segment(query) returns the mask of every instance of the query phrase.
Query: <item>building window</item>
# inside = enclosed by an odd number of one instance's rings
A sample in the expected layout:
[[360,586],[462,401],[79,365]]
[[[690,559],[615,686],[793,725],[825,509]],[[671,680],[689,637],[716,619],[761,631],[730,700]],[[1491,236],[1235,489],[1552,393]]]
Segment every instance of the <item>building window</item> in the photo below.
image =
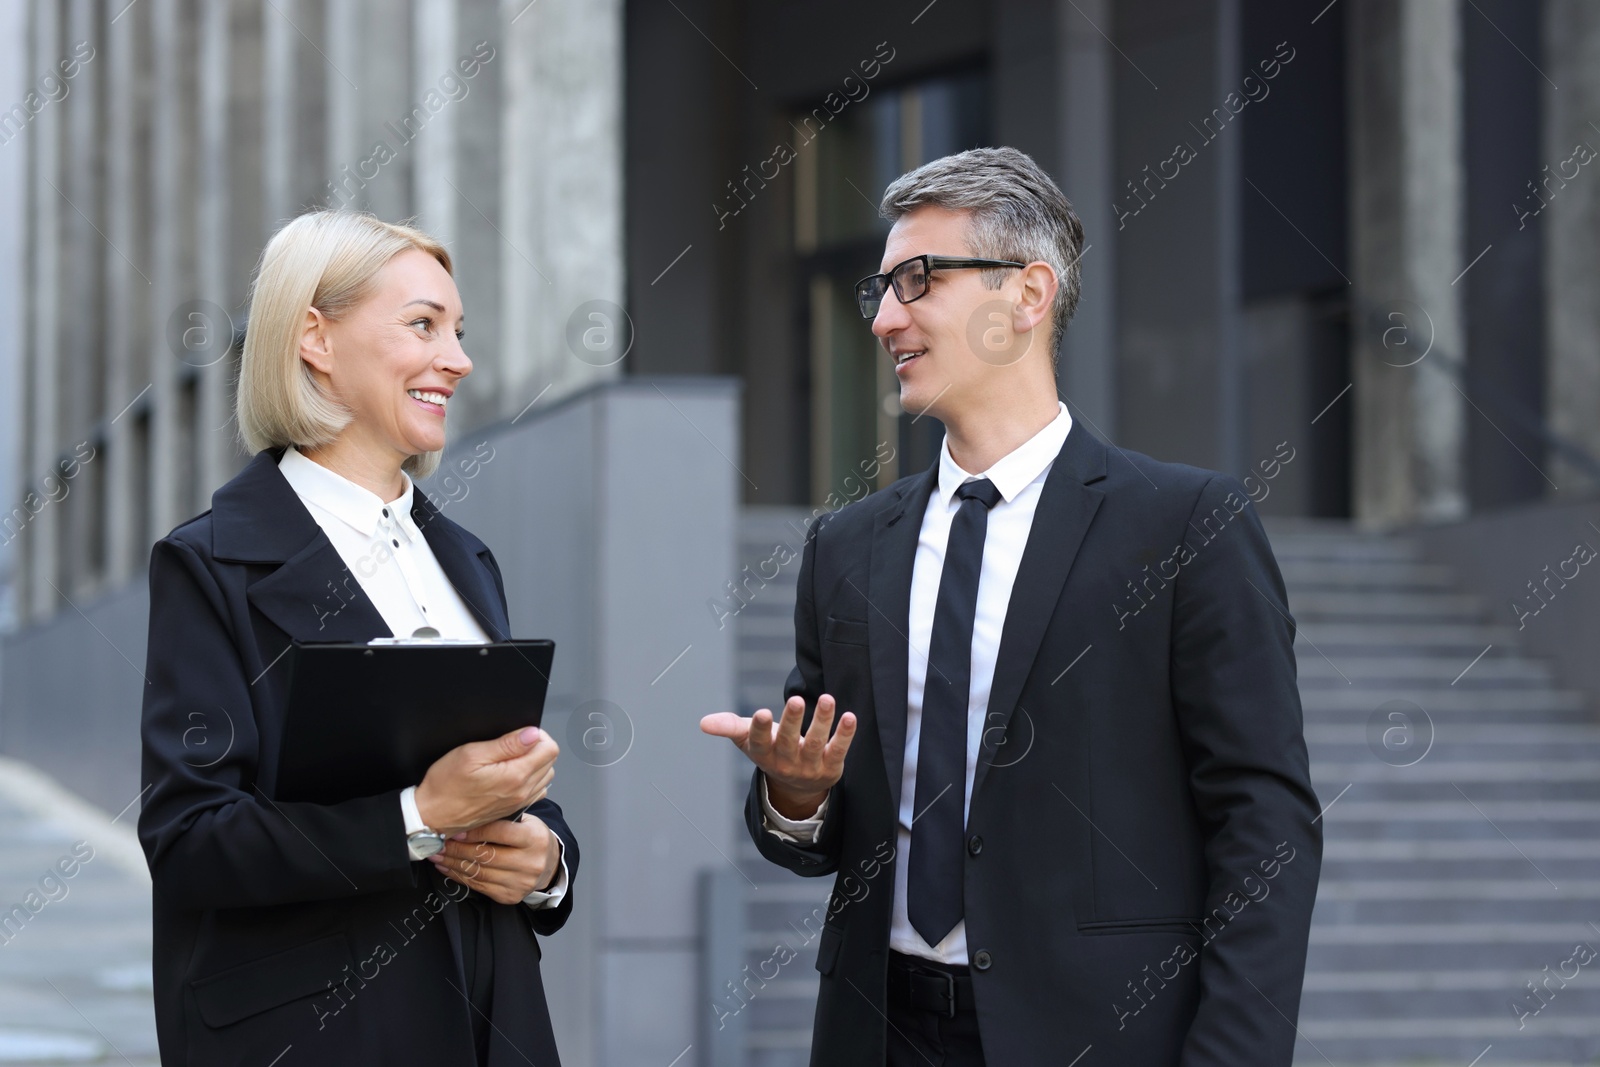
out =
[[855,305],[854,281],[879,269],[889,224],[878,217],[877,206],[884,189],[894,178],[932,159],[969,148],[989,145],[987,75],[971,71],[878,91],[834,116],[826,127],[818,129],[809,111],[795,113],[793,125],[797,132],[795,242],[810,357],[811,493],[815,503],[858,498],[864,486],[877,489],[905,474],[924,469],[933,461],[943,430],[934,419],[901,410],[894,370]]

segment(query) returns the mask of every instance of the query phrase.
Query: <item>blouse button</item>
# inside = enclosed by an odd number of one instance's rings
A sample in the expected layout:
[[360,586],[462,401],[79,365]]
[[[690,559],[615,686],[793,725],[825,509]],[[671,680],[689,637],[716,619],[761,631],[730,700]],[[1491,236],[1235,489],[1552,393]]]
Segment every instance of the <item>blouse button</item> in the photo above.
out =
[[391,543],[395,546],[393,547],[398,547],[399,543],[397,539],[393,539]]

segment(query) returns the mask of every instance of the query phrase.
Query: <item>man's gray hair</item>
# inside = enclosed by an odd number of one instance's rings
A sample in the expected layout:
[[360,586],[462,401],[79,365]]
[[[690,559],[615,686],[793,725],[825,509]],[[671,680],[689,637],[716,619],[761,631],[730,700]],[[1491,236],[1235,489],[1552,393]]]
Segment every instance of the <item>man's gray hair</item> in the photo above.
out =
[[[1078,303],[1081,285],[1080,259],[1084,236],[1082,225],[1064,194],[1046,172],[1027,154],[1010,147],[972,149],[931,161],[893,181],[883,193],[880,214],[892,223],[919,206],[931,205],[970,213],[969,243],[974,257],[1046,262],[1054,269],[1059,283],[1053,310],[1054,344],[1057,349]],[[1001,287],[1010,268],[981,270],[982,283],[991,290]]]

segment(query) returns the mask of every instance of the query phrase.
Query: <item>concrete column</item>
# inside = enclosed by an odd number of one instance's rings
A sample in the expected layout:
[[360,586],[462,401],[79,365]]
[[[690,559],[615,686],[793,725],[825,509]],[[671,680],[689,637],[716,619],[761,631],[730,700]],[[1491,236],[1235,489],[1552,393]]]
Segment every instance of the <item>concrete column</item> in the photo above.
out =
[[501,415],[514,416],[548,386],[545,403],[592,382],[621,376],[621,351],[614,341],[632,331],[619,311],[623,300],[622,188],[622,13],[620,0],[598,0],[584,5],[507,2],[501,5],[505,46],[490,72],[503,79],[501,200],[502,360]]
[[[0,521],[20,502],[26,486],[25,359],[27,334],[24,326],[27,288],[24,281],[34,274],[25,254],[29,212],[27,172],[29,140],[14,127],[3,127],[0,136],[0,218],[0,458]],[[24,99],[29,72],[31,12],[23,5],[0,5],[0,99],[11,101]],[[0,524],[0,627],[15,623],[20,581],[18,541]]]
[[[60,405],[54,415],[58,453],[46,458],[33,477],[55,476],[61,452],[70,455],[77,443],[85,440],[100,413],[105,367],[103,340],[106,275],[123,265],[104,240],[105,213],[102,192],[104,166],[100,82],[105,67],[89,61],[65,82],[66,95],[39,119],[61,127],[64,164],[56,181],[64,200],[62,220],[62,307],[58,332]],[[95,564],[93,517],[100,507],[94,497],[98,470],[66,483],[64,497],[49,507],[58,509],[60,593],[76,601],[94,592],[101,577]],[[59,53],[37,58],[59,75],[58,61],[97,36],[93,0],[74,0],[63,6]]]
[[[503,147],[501,140],[501,96],[505,75],[499,68],[506,58],[498,0],[456,0],[454,60],[470,54],[482,42],[497,50],[494,59],[470,80],[468,97],[450,106],[451,136],[451,205],[441,208],[451,220],[447,223],[456,276],[469,325],[466,348],[476,367],[456,410],[457,425],[480,425],[494,420],[502,410],[502,347],[500,343],[502,289],[499,268],[504,243],[500,233]],[[510,412],[513,417],[532,399],[531,395]]]
[[1353,333],[1355,467],[1353,509],[1358,522],[1376,526],[1457,518],[1466,508],[1463,471],[1465,402],[1456,378],[1433,353],[1460,360],[1465,350],[1460,288],[1454,285],[1472,255],[1463,248],[1460,4],[1453,0],[1376,0],[1348,6],[1351,163],[1351,240],[1357,328]]
[[[110,91],[107,95],[107,238],[138,267],[136,271],[117,259],[117,268],[108,272],[107,311],[111,323],[127,324],[141,321],[140,309],[149,303],[152,288],[138,270],[149,271],[148,251],[142,244],[139,220],[147,208],[138,197],[147,184],[139,179],[136,143],[143,93],[140,88],[150,69],[140,52],[140,13],[131,10],[107,29],[106,39],[96,44],[96,63],[103,63]],[[142,502],[135,499],[138,484],[133,445],[136,408],[125,411],[147,383],[135,373],[136,330],[116,327],[106,335],[105,419],[111,420],[105,432],[104,453],[94,460],[104,464],[105,504],[103,536],[106,542],[107,584],[114,587],[128,581],[142,565],[141,553],[148,547],[144,531],[132,518],[142,510]]]
[[1061,148],[1055,170],[1085,229],[1085,244],[1093,249],[1082,261],[1082,290],[1077,311],[1060,348],[1059,385],[1074,409],[1074,417],[1088,420],[1103,434],[1116,437],[1115,221],[1111,206],[1115,199],[1114,97],[1111,64],[1117,59],[1106,39],[1094,26],[1109,27],[1112,21],[1111,0],[1059,1],[1057,16],[1060,40]]
[[235,437],[228,378],[233,364],[224,355],[231,336],[231,320],[228,316],[229,217],[231,212],[229,131],[231,103],[232,23],[230,4],[206,4],[200,10],[198,65],[199,213],[196,295],[205,306],[189,308],[186,328],[205,331],[194,340],[199,350],[189,361],[199,364],[194,438],[199,497],[191,506],[207,507],[211,493],[231,476]]
[[[1244,453],[1248,431],[1245,395],[1242,312],[1242,239],[1243,137],[1220,138],[1216,147],[1217,183],[1214,190],[1217,234],[1215,293],[1217,304],[1217,378],[1214,395],[1217,408],[1216,449],[1222,471],[1247,471],[1251,458]],[[1246,69],[1241,59],[1241,0],[1216,0],[1214,99],[1224,99],[1235,90],[1239,70]]]
[[270,236],[292,216],[294,209],[293,187],[295,92],[295,54],[298,37],[289,19],[295,17],[297,6],[293,0],[274,0],[277,10],[267,9],[262,16],[262,108],[263,231]]
[[[381,142],[392,149],[396,158],[383,165],[365,190],[372,211],[385,221],[400,221],[412,216],[418,207],[412,177],[428,129],[447,119],[453,104],[447,104],[418,130],[417,109],[427,112],[426,90],[417,91],[423,80],[436,87],[449,66],[430,71],[415,70],[414,19],[391,0],[362,0],[356,33],[361,61],[357,70],[346,72],[358,84],[358,156],[365,159]],[[329,84],[345,85],[336,73]],[[329,158],[328,170],[343,160]]]
[[151,406],[149,464],[151,533],[161,537],[188,516],[183,483],[183,430],[178,417],[180,385],[178,369],[184,365],[167,350],[166,323],[179,304],[191,298],[183,283],[182,264],[193,211],[192,146],[185,131],[186,92],[192,84],[183,76],[192,51],[184,46],[190,35],[177,0],[151,0],[154,87],[151,172],[153,261],[149,331],[144,341],[148,350]]
[[[1600,302],[1595,293],[1600,284],[1600,159],[1554,189],[1546,185],[1539,192],[1548,202],[1540,213],[1544,231],[1547,358],[1546,401],[1550,428],[1595,456],[1600,456]],[[1545,68],[1558,90],[1546,86],[1544,100],[1543,158],[1552,163],[1570,158],[1576,145],[1588,145],[1591,157],[1600,146],[1600,6],[1583,0],[1546,0],[1544,34]],[[1562,490],[1594,488],[1585,477],[1558,456],[1552,456],[1551,478]]]
[[[457,131],[460,101],[445,102],[438,114],[433,115],[417,137],[410,155],[416,215],[422,227],[446,243],[454,253],[459,252],[455,188],[458,174]],[[421,101],[431,92],[438,93],[440,78],[453,74],[453,84],[464,86],[470,98],[471,84],[461,79],[455,65],[459,54],[457,0],[417,0],[413,12],[413,75],[410,99]]]
[[[32,222],[29,253],[33,275],[28,341],[31,370],[28,439],[22,471],[22,493],[38,492],[38,484],[58,453],[59,372],[62,217],[67,208],[60,195],[62,126],[59,116],[43,111],[32,120],[27,134],[32,155],[30,199]],[[41,619],[57,607],[59,508],[46,503],[28,523],[20,540],[19,569],[26,582],[25,618]],[[51,5],[34,7],[30,81],[52,67],[61,51],[60,10]]]
[[[360,163],[368,157],[370,146],[362,144],[361,109],[358,80],[362,71],[361,38],[361,0],[326,0],[322,50],[327,57],[324,83],[326,94],[322,102],[310,102],[299,109],[325,103],[325,170],[318,203],[362,209],[371,207]],[[332,183],[337,191],[329,198],[327,183]]]

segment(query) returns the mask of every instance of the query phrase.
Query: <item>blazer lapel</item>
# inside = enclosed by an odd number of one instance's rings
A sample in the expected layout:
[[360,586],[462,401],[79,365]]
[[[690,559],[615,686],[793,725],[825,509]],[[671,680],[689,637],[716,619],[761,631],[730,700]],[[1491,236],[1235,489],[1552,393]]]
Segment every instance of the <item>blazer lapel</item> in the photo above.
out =
[[871,651],[873,701],[894,810],[899,808],[907,723],[907,687],[909,663],[909,600],[913,568],[923,515],[937,479],[937,462],[902,491],[900,502],[881,511],[874,531],[869,566],[868,615],[868,640]]
[[381,636],[392,636],[391,630],[319,526],[305,548],[273,571],[248,587],[247,596],[252,605],[294,641],[362,642]]
[[419,489],[414,492],[412,516],[449,581],[492,640],[510,640],[509,621],[491,570],[489,550],[479,539],[458,525],[444,518]]
[[213,494],[213,554],[218,560],[278,566],[248,587],[247,596],[253,606],[294,641],[364,641],[391,634],[389,628],[328,539],[277,467],[282,448],[259,452],[243,471]]
[[1106,447],[1075,421],[1043,485],[1009,602],[995,668],[973,788],[974,799],[984,781],[1015,710],[1020,692],[1034,664],[1044,632],[1056,609],[1066,579],[1088,529],[1104,497],[1104,491],[1088,487],[1106,476]]

